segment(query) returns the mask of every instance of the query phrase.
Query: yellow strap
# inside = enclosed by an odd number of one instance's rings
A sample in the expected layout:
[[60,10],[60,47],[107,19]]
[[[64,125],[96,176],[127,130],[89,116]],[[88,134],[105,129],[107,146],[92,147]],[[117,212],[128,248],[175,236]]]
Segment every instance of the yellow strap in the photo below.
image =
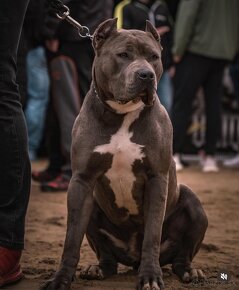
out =
[[114,15],[114,17],[118,18],[117,27],[118,29],[122,28],[123,22],[123,10],[124,6],[130,3],[130,0],[124,0],[118,4],[115,8]]

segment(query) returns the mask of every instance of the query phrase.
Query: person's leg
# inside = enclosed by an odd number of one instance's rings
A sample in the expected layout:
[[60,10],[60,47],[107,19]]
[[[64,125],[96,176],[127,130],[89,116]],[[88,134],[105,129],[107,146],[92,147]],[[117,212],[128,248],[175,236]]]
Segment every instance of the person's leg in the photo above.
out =
[[29,151],[30,159],[33,160],[37,158],[37,151],[40,145],[42,138],[45,121],[47,105],[49,97],[49,79],[44,48],[40,46],[35,48],[28,52],[27,59],[27,71],[28,83],[27,87],[28,97],[25,112],[26,121],[28,130],[29,142]]
[[50,66],[52,85],[52,96],[53,104],[59,124],[61,139],[61,145],[62,153],[65,159],[65,163],[62,167],[62,174],[51,181],[43,183],[41,187],[42,191],[59,191],[67,189],[71,175],[71,163],[70,159],[71,137],[71,131],[75,120],[80,110],[80,106],[84,98],[90,87],[92,65],[94,57],[94,51],[90,40],[86,39],[79,42],[65,42],[61,44],[59,55],[63,56],[62,58],[57,57],[50,61]]
[[237,62],[231,65],[229,71],[233,84],[234,88],[234,91],[238,105],[239,105],[239,55],[238,58]]
[[166,109],[169,115],[171,114],[172,100],[172,94],[173,96],[172,87],[172,82],[170,77],[168,71],[165,71],[162,76],[159,82],[157,90],[157,93],[159,97],[161,103]]
[[59,123],[57,117],[57,115],[54,109],[52,104],[53,100],[51,98],[47,114],[46,131],[46,143],[49,162],[48,170],[53,173],[54,171],[58,176],[61,172],[61,169],[64,164],[64,159],[61,148],[61,136]]
[[206,155],[214,156],[216,149],[216,144],[220,136],[221,128],[221,103],[223,92],[223,87],[222,83],[223,73],[226,62],[221,60],[211,60],[211,68],[207,78],[203,85],[205,97],[205,110],[207,122],[206,123],[206,130],[205,151]]
[[174,150],[174,154],[182,153],[183,149],[184,141],[187,129],[191,118],[192,110],[192,101],[195,96],[197,91],[205,76],[206,75],[208,66],[205,58],[197,55],[191,54],[186,54],[182,60],[176,67],[176,72],[173,81],[174,89],[174,93],[172,109],[172,121],[174,133],[174,138],[173,142]]
[[52,104],[51,93],[50,96],[50,101],[48,105],[46,117],[46,124],[45,128],[46,132],[46,142],[47,154],[49,161],[48,166],[44,170],[38,171],[32,171],[32,179],[43,184],[53,180],[61,174],[61,168],[64,163],[64,159],[62,154],[60,140],[61,140],[60,136],[60,132],[59,123],[55,112]]
[[204,145],[205,156],[204,160],[202,164],[202,168],[203,172],[215,172],[219,171],[216,160],[214,156],[216,151],[216,144],[220,136],[221,130],[221,103],[223,92],[223,87],[222,83],[223,73],[226,62],[222,60],[211,59],[210,63],[210,70],[208,76],[203,85],[205,98],[206,127],[205,146]]
[[[237,56],[237,60],[236,63],[231,64],[229,69],[230,75],[233,83],[234,89],[234,93],[239,107],[239,56]],[[239,169],[239,143],[238,145],[238,149],[237,154],[233,157],[228,159],[223,162],[223,165],[230,168],[235,168]]]
[[28,155],[27,137],[25,121],[22,109],[17,85],[15,81],[16,77],[16,60],[17,48],[24,15],[28,1],[24,0],[15,1],[13,0],[1,0],[0,5],[0,65],[0,157],[0,245],[17,249],[22,249],[24,242],[24,222],[30,189],[30,165]]
[[[28,2],[28,0],[1,0],[0,3],[0,96],[0,193],[0,280],[0,286],[7,283],[17,280],[22,276],[18,265],[21,251],[24,246],[24,235],[25,217],[29,198],[30,188],[30,164],[28,155],[27,134],[25,121],[20,101],[18,87],[16,83],[16,63],[17,49],[24,16]],[[14,275],[10,275],[10,271],[14,271]]]
[[84,39],[78,43],[70,44],[71,43],[65,45],[65,55],[67,55],[71,57],[74,61],[75,62],[79,78],[79,89],[80,93],[81,101],[83,101],[88,91],[89,91],[92,78],[92,66],[94,58],[94,52],[91,41],[90,39]]
[[71,134],[74,122],[80,110],[80,98],[78,88],[78,76],[77,72],[76,67],[73,60],[67,56],[62,55],[57,57],[52,60],[50,64],[50,68],[52,84],[52,100],[54,109],[56,113],[57,119],[59,123],[62,155],[64,156],[65,162],[64,166],[62,168],[62,175],[51,181],[42,185],[41,188],[44,191],[58,191],[67,190],[68,185],[71,177],[71,162],[70,158],[71,142]]

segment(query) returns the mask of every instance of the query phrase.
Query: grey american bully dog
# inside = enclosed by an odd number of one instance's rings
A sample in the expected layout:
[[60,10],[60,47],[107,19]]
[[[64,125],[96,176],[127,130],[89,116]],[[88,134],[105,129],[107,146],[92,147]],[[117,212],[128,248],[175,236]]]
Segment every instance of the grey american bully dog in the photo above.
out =
[[191,267],[192,260],[199,249],[207,227],[207,218],[200,202],[194,193],[184,185],[177,186],[174,162],[172,156],[172,127],[168,116],[156,94],[156,87],[162,73],[161,52],[160,40],[156,29],[147,21],[146,31],[130,30],[116,30],[116,19],[110,19],[101,24],[94,34],[93,43],[96,54],[93,67],[93,81],[73,129],[72,160],[73,175],[69,186],[68,197],[68,213],[67,232],[61,264],[59,270],[52,279],[46,282],[41,289],[69,289],[74,276],[79,259],[80,247],[85,234],[99,261],[99,265],[89,267],[80,274],[85,279],[102,279],[117,273],[117,264],[122,263],[138,270],[137,289],[141,290],[164,289],[160,265],[172,264],[173,272],[186,282],[204,277],[202,271]]

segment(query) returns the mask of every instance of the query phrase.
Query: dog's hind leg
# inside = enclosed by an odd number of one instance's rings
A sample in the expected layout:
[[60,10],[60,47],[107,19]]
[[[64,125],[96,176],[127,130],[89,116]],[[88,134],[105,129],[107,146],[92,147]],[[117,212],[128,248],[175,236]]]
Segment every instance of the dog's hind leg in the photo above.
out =
[[179,199],[174,211],[169,218],[165,221],[163,229],[162,245],[165,245],[165,251],[161,245],[162,252],[160,256],[160,263],[162,266],[171,262],[173,271],[183,282],[188,282],[199,279],[204,279],[205,277],[202,270],[192,268],[191,263],[199,249],[205,234],[207,228],[208,222],[206,215],[199,200],[193,192],[187,187],[183,185],[180,185],[180,194]]

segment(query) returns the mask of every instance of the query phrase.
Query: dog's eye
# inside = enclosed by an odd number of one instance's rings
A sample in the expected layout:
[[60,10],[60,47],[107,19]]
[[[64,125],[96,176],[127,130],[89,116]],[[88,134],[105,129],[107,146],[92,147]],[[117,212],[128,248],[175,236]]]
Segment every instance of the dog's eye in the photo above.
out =
[[159,58],[160,57],[156,54],[153,54],[152,56],[152,60],[158,60]]
[[125,52],[117,54],[120,58],[129,58],[129,56],[127,52]]

